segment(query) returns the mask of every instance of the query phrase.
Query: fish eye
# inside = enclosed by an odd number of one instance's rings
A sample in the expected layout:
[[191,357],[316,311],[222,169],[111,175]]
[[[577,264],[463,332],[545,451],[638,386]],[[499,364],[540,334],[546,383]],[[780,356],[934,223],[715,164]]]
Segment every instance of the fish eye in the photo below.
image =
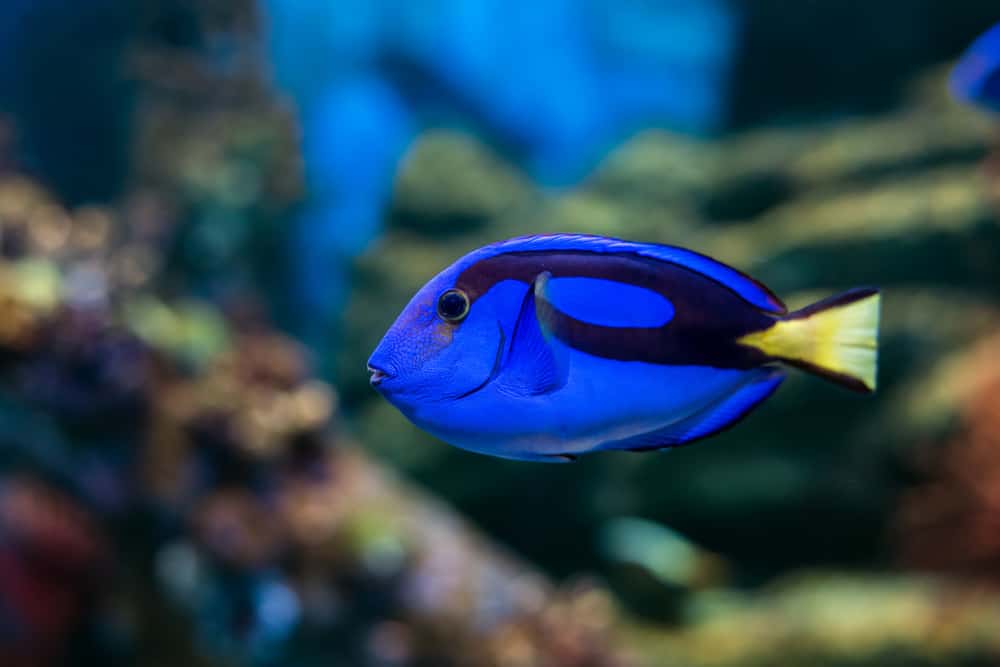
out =
[[467,294],[463,291],[456,289],[450,289],[441,294],[438,300],[437,307],[437,313],[443,320],[454,323],[462,321],[468,314],[470,307],[470,302]]

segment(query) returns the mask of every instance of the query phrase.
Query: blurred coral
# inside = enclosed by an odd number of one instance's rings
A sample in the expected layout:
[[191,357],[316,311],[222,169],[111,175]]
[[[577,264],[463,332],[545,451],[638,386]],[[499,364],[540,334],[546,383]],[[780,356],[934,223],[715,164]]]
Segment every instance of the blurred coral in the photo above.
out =
[[37,480],[24,477],[0,477],[0,651],[4,656],[4,666],[27,667],[61,664],[67,659],[67,641],[95,608],[101,576],[108,565],[109,553],[103,532],[94,520],[73,498]]
[[[354,664],[451,664],[598,667],[623,665],[611,637],[612,617],[605,594],[596,589],[555,591],[539,574],[501,554],[448,511],[402,485],[332,433],[338,399],[332,387],[316,379],[304,349],[276,331],[253,307],[220,311],[208,305],[170,298],[160,286],[169,282],[165,264],[154,259],[175,228],[150,192],[119,207],[66,211],[35,184],[17,176],[0,182],[0,323],[1,388],[16,399],[11,405],[0,400],[0,420],[28,409],[46,424],[3,436],[11,445],[5,458],[72,489],[81,499],[75,502],[42,484],[9,478],[0,497],[0,590],[4,591],[3,628],[10,626],[11,655],[34,656],[24,665],[52,665],[95,590],[94,574],[110,550],[85,507],[121,517],[145,507],[159,528],[144,532],[142,549],[153,552],[160,593],[191,614],[202,653],[263,664],[295,646],[288,640],[303,633],[344,633],[319,653],[351,655]],[[137,538],[118,528],[110,537],[118,553]],[[54,653],[36,652],[48,644]]]
[[922,471],[927,481],[910,492],[904,500],[898,519],[902,559],[912,567],[960,574],[1000,587],[1000,398],[1000,336],[995,335],[982,341],[951,366],[950,372],[959,384],[960,410],[956,435],[942,446],[926,447],[922,452]]
[[697,667],[814,667],[821,665],[844,667],[902,667],[925,666],[974,667],[997,664],[1000,659],[1000,636],[995,632],[1000,622],[1000,600],[949,583],[888,575],[867,575],[805,573],[785,578],[755,595],[731,590],[700,594],[689,607],[687,623],[681,631],[669,632],[656,627],[637,628],[626,632],[630,645],[641,645],[653,665],[689,665]]

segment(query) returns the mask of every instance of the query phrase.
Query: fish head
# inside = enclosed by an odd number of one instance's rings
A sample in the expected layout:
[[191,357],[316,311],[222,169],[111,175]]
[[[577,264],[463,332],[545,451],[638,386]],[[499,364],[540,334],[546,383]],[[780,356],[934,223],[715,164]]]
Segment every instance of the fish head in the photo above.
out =
[[431,406],[454,402],[472,394],[487,384],[496,374],[505,345],[504,322],[517,303],[493,294],[475,295],[455,283],[460,270],[453,267],[442,272],[418,291],[390,327],[368,360],[372,386],[412,419],[416,413],[428,414]]

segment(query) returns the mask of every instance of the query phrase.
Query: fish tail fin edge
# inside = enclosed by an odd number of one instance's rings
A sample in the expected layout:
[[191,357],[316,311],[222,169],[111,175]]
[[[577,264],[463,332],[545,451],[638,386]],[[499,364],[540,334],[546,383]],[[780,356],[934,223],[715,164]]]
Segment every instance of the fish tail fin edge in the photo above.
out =
[[877,350],[881,295],[876,288],[858,288],[820,301],[779,319],[765,330],[751,333],[739,339],[739,343],[756,348],[773,358],[804,369],[855,391],[869,393],[875,392],[877,369]]

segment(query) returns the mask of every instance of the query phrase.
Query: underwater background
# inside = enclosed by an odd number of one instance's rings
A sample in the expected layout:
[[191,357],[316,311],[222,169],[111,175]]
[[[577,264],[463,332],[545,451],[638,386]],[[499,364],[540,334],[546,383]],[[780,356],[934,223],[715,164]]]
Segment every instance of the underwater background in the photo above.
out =
[[[948,75],[969,44],[1000,20],[996,0],[808,0],[68,0],[5,0],[0,6],[0,665],[14,667],[121,665],[428,667],[988,666],[1000,664],[1000,160],[997,115],[955,98]],[[884,288],[879,391],[860,397],[799,373],[739,428],[692,447],[652,454],[605,453],[562,466],[505,461],[453,449],[419,431],[369,388],[365,359],[414,290],[458,256],[483,244],[521,234],[571,231],[682,245],[749,272],[796,306],[859,284]]]

